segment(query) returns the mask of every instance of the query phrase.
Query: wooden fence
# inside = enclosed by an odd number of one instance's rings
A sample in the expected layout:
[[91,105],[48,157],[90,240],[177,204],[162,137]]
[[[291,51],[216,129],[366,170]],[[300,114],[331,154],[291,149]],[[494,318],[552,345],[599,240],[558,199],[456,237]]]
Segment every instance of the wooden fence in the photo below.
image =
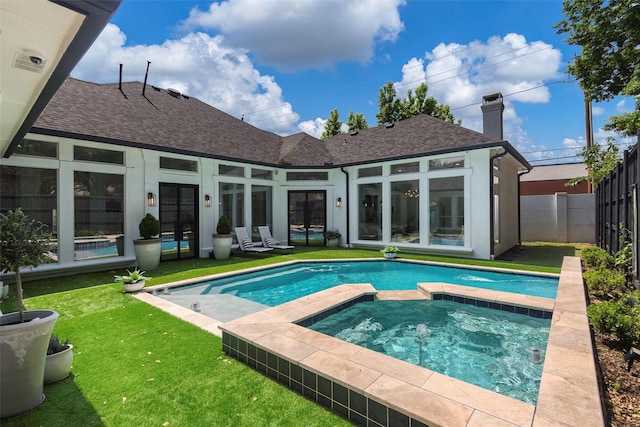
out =
[[620,248],[620,236],[626,232],[632,243],[633,249],[633,276],[638,277],[639,256],[640,230],[638,223],[638,186],[640,182],[640,157],[638,153],[638,143],[631,148],[624,151],[622,161],[598,186],[596,190],[596,242],[598,246],[604,248],[613,256]]

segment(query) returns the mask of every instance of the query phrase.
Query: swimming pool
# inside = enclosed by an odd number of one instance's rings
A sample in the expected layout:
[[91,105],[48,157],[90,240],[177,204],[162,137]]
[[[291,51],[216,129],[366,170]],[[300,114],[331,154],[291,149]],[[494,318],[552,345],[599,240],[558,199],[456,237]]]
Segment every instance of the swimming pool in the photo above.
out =
[[535,405],[542,375],[542,357],[536,358],[533,353],[544,354],[552,320],[538,318],[448,301],[419,300],[403,301],[387,301],[361,302],[312,324],[309,328],[337,338],[499,393]]
[[419,282],[441,282],[550,298],[555,298],[558,283],[558,279],[554,277],[507,273],[465,268],[457,268],[410,262],[381,260],[379,261],[354,261],[306,262],[271,268],[249,273],[240,274],[172,289],[173,295],[201,295],[224,294],[233,295],[273,307],[344,283],[370,283],[378,290],[415,290]]

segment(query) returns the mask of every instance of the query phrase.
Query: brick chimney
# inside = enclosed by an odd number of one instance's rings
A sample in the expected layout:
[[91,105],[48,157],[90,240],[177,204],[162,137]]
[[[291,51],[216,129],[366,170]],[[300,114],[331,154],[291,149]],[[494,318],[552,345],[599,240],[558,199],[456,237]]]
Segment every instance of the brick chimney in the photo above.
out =
[[485,94],[482,101],[481,109],[483,113],[483,133],[487,136],[496,140],[503,140],[503,115],[504,107],[502,94],[498,91],[493,93]]

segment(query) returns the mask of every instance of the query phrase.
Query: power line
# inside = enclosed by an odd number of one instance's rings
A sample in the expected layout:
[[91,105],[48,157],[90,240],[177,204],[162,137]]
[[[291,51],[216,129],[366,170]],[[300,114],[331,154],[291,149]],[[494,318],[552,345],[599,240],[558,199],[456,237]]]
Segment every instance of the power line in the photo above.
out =
[[[435,81],[428,82],[430,86],[444,81],[475,72],[480,69],[484,69],[496,66],[514,59],[510,58],[503,61],[483,65],[458,74]],[[260,119],[252,120],[253,124],[271,120],[274,118],[289,117],[298,113],[291,113],[275,117],[267,117]],[[486,60],[503,56],[531,46],[527,45],[486,58]],[[253,115],[262,112],[277,108],[291,103],[283,103],[276,106],[254,111],[249,113],[245,113],[245,116]],[[459,51],[454,51],[444,56],[436,58],[429,63],[432,63],[436,60],[440,60],[452,55],[469,50],[477,46],[470,47]],[[523,54],[517,58],[520,58],[553,48],[552,45],[547,47]],[[355,87],[375,80],[378,78],[373,78],[366,81],[360,82],[356,85],[348,86],[332,92],[342,91],[343,89]],[[437,73],[433,76],[444,74],[467,67],[467,64],[459,67],[454,68]],[[400,84],[395,87],[403,87],[422,80],[422,78]],[[424,65],[420,63],[408,68],[413,68]],[[455,109],[466,108],[464,107],[458,107]],[[469,104],[473,106],[478,104]],[[424,79],[426,84],[426,77]],[[547,85],[541,85],[540,87]],[[327,93],[322,94],[326,95]]]

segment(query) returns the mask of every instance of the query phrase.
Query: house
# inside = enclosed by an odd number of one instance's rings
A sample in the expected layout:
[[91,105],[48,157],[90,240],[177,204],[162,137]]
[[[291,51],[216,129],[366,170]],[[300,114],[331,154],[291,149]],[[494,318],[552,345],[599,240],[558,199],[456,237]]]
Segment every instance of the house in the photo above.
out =
[[520,180],[520,186],[521,196],[544,195],[552,195],[556,193],[581,194],[585,194],[589,193],[588,184],[584,181],[573,186],[568,187],[564,185],[572,179],[580,177],[587,176],[587,168],[583,162],[575,163],[555,164],[535,166],[530,172],[523,175]]
[[283,137],[255,127],[176,90],[132,82],[100,84],[67,78],[34,121],[21,119],[28,132],[3,140],[0,164],[0,211],[21,207],[27,214],[49,225],[58,245],[50,254],[53,262],[39,267],[35,273],[48,274],[75,269],[99,269],[131,266],[135,262],[133,240],[139,238],[138,222],[148,212],[160,219],[163,244],[162,260],[208,256],[217,219],[224,213],[235,227],[246,226],[255,233],[259,225],[268,225],[276,238],[297,245],[325,245],[323,230],[336,229],[342,234],[341,246],[375,248],[391,243],[406,251],[490,259],[519,244],[519,175],[531,169],[528,163],[502,136],[502,98],[498,92],[483,97],[484,135],[425,115],[321,141],[303,133]]

